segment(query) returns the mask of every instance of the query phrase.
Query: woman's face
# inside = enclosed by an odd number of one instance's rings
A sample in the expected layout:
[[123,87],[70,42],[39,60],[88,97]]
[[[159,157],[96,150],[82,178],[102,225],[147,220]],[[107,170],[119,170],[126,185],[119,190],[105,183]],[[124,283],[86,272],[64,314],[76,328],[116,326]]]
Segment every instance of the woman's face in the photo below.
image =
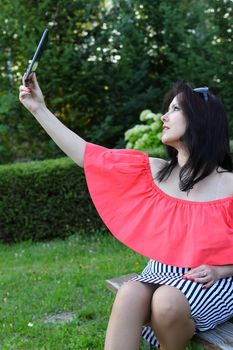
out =
[[163,123],[162,142],[167,145],[177,148],[181,143],[181,139],[184,134],[186,130],[187,124],[187,122],[178,101],[177,97],[176,95],[170,104],[168,110],[168,112],[161,117],[161,119]]

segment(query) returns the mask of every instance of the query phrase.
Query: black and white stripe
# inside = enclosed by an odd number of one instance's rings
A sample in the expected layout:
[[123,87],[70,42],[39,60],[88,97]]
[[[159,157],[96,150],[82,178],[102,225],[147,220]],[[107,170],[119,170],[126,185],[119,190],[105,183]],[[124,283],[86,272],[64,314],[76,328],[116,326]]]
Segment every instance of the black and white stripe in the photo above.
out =
[[[199,332],[214,328],[218,325],[233,317],[233,277],[230,277],[218,280],[214,285],[207,289],[202,288],[202,284],[187,280],[185,280],[181,277],[190,269],[186,268],[176,267],[160,263],[151,259],[141,274],[131,280],[137,281],[165,285],[169,285],[177,288],[186,296],[191,308],[191,313],[196,325],[196,331]],[[150,327],[144,327],[142,334],[145,339],[153,345],[158,347],[159,343],[153,331]]]

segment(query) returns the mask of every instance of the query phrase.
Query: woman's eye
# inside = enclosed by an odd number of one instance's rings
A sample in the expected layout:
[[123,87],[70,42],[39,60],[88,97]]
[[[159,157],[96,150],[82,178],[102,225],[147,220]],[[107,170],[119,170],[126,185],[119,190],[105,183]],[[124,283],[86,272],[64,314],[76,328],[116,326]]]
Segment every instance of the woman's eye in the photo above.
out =
[[179,111],[182,109],[178,106],[173,106],[169,108],[168,111],[168,112],[175,111]]

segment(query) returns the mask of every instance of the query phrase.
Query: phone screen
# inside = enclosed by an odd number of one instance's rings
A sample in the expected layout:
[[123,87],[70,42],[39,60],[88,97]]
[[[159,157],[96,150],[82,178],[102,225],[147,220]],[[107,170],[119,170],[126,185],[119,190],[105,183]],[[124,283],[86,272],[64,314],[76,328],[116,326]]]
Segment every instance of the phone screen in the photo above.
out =
[[27,81],[31,72],[36,70],[39,60],[46,45],[48,40],[48,29],[45,29],[38,45],[35,52],[30,64],[29,65],[24,76],[24,81]]

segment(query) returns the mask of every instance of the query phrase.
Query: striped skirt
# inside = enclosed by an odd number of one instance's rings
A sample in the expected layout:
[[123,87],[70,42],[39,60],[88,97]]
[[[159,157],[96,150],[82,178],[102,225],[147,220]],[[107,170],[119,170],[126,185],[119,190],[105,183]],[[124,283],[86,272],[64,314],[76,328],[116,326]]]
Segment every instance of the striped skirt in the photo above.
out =
[[[184,268],[176,267],[160,263],[151,259],[141,274],[131,280],[137,281],[172,286],[180,290],[186,297],[190,305],[191,310],[191,314],[196,326],[196,332],[204,331],[215,328],[217,325],[222,323],[233,317],[233,277],[224,278],[217,281],[214,285],[207,289],[202,288],[202,284],[187,280],[182,279],[182,277],[190,268]],[[149,342],[154,346],[159,347],[159,343],[153,330],[149,327],[144,327],[142,335]]]

